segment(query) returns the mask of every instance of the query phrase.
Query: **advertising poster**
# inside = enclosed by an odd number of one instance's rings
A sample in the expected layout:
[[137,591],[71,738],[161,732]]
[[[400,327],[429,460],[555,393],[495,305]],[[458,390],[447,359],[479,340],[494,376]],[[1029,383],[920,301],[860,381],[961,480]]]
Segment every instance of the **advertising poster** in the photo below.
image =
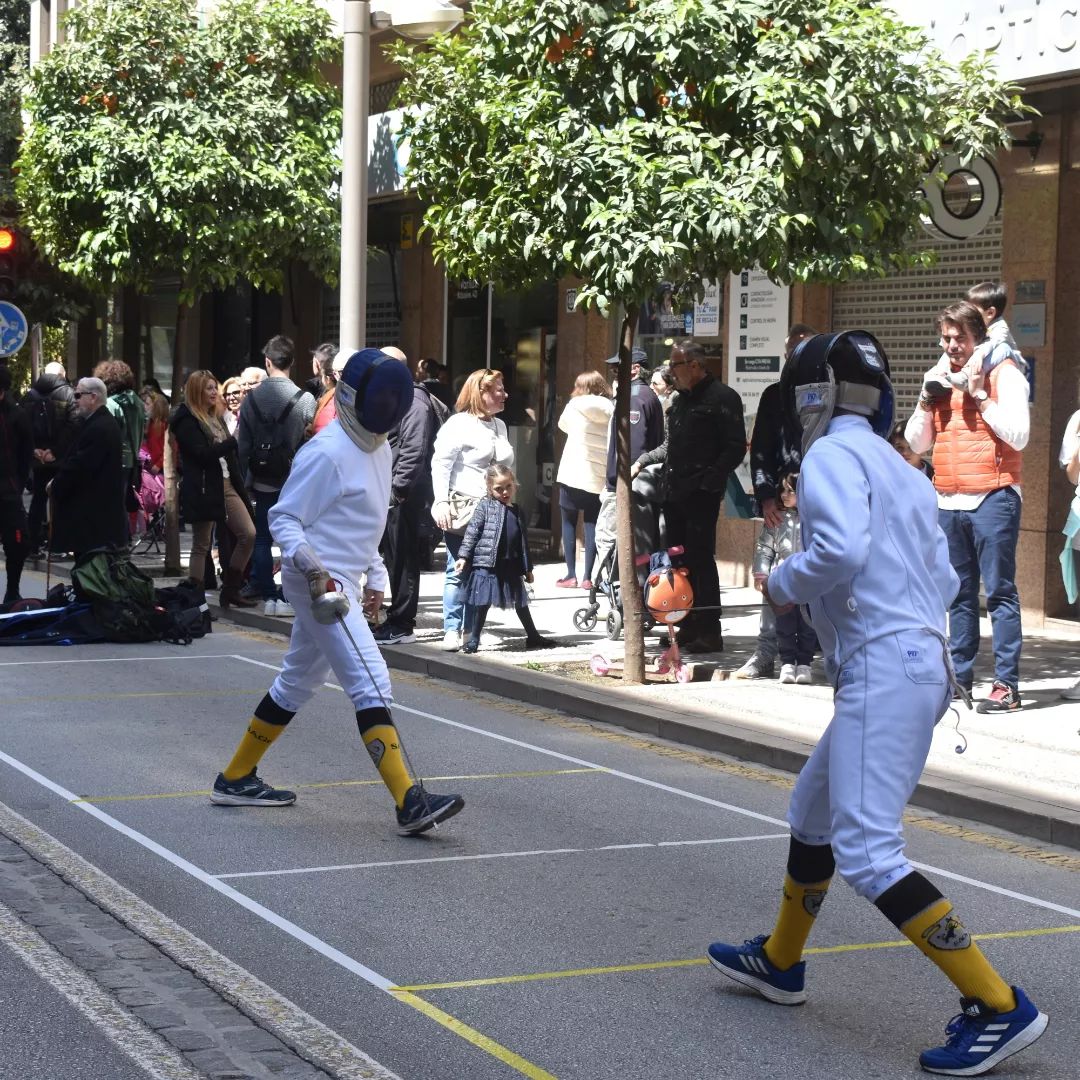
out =
[[[728,322],[728,382],[742,397],[747,429],[747,443],[752,430],[761,394],[765,387],[779,380],[789,322],[790,287],[773,283],[763,271],[750,269],[730,275],[730,310]],[[748,456],[737,473],[745,491],[752,491]]]

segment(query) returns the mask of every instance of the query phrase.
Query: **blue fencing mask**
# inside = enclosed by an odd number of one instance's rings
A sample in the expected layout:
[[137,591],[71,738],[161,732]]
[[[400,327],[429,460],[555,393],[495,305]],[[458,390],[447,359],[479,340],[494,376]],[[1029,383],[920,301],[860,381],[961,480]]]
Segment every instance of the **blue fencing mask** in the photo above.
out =
[[368,348],[353,353],[342,368],[335,390],[335,401],[339,421],[356,444],[365,451],[371,452],[384,442],[388,433],[404,418],[413,400],[414,386],[411,374],[406,364],[376,349]]

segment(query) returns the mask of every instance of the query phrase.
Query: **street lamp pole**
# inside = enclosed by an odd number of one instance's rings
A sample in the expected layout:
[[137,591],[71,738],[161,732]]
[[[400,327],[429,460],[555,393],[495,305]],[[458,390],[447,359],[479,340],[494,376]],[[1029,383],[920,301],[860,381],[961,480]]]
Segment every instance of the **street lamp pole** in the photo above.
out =
[[345,0],[344,10],[341,210],[341,254],[339,284],[339,342],[341,347],[350,351],[362,349],[366,345],[367,227],[367,136],[370,69],[370,37],[371,15],[369,0]]

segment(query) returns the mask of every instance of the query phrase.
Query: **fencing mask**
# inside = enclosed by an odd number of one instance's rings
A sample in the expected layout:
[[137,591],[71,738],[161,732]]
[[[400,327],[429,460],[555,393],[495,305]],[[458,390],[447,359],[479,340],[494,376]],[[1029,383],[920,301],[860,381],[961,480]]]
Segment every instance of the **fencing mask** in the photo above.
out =
[[807,338],[798,345],[784,369],[781,379],[781,387],[788,423],[801,432],[802,452],[804,456],[815,440],[824,434],[834,414],[838,410],[867,417],[876,433],[887,438],[893,420],[894,402],[887,357],[880,343],[868,332],[856,330]]
[[352,353],[342,369],[334,392],[338,419],[355,443],[363,450],[371,452],[384,442],[387,434],[404,418],[413,400],[414,389],[411,375],[406,364],[375,349],[369,348]]

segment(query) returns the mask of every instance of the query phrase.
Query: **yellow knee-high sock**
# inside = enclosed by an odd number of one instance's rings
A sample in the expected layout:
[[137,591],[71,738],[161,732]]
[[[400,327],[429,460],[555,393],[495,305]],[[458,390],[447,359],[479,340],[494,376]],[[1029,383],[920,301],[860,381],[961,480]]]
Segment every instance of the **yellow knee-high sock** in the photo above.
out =
[[991,964],[954,913],[952,904],[923,876],[915,872],[902,879],[878,898],[877,905],[908,939],[944,973],[965,998],[979,998],[995,1012],[1008,1012],[1016,1007],[1015,995]]
[[390,792],[399,810],[403,805],[406,793],[413,784],[406,767],[397,731],[385,708],[357,710],[357,721],[363,741],[386,786]]
[[789,873],[785,877],[782,899],[775,927],[763,948],[770,962],[781,970],[787,970],[800,960],[807,940],[832,878],[809,884],[805,884],[795,881]]
[[263,755],[284,730],[294,713],[282,708],[267,694],[257,708],[232,759],[222,772],[226,780],[235,781],[247,776],[257,765]]
[[771,963],[782,970],[787,970],[800,960],[805,945],[835,869],[835,862],[831,846],[806,844],[792,836],[789,842],[789,851],[782,899],[775,927],[763,949]]

